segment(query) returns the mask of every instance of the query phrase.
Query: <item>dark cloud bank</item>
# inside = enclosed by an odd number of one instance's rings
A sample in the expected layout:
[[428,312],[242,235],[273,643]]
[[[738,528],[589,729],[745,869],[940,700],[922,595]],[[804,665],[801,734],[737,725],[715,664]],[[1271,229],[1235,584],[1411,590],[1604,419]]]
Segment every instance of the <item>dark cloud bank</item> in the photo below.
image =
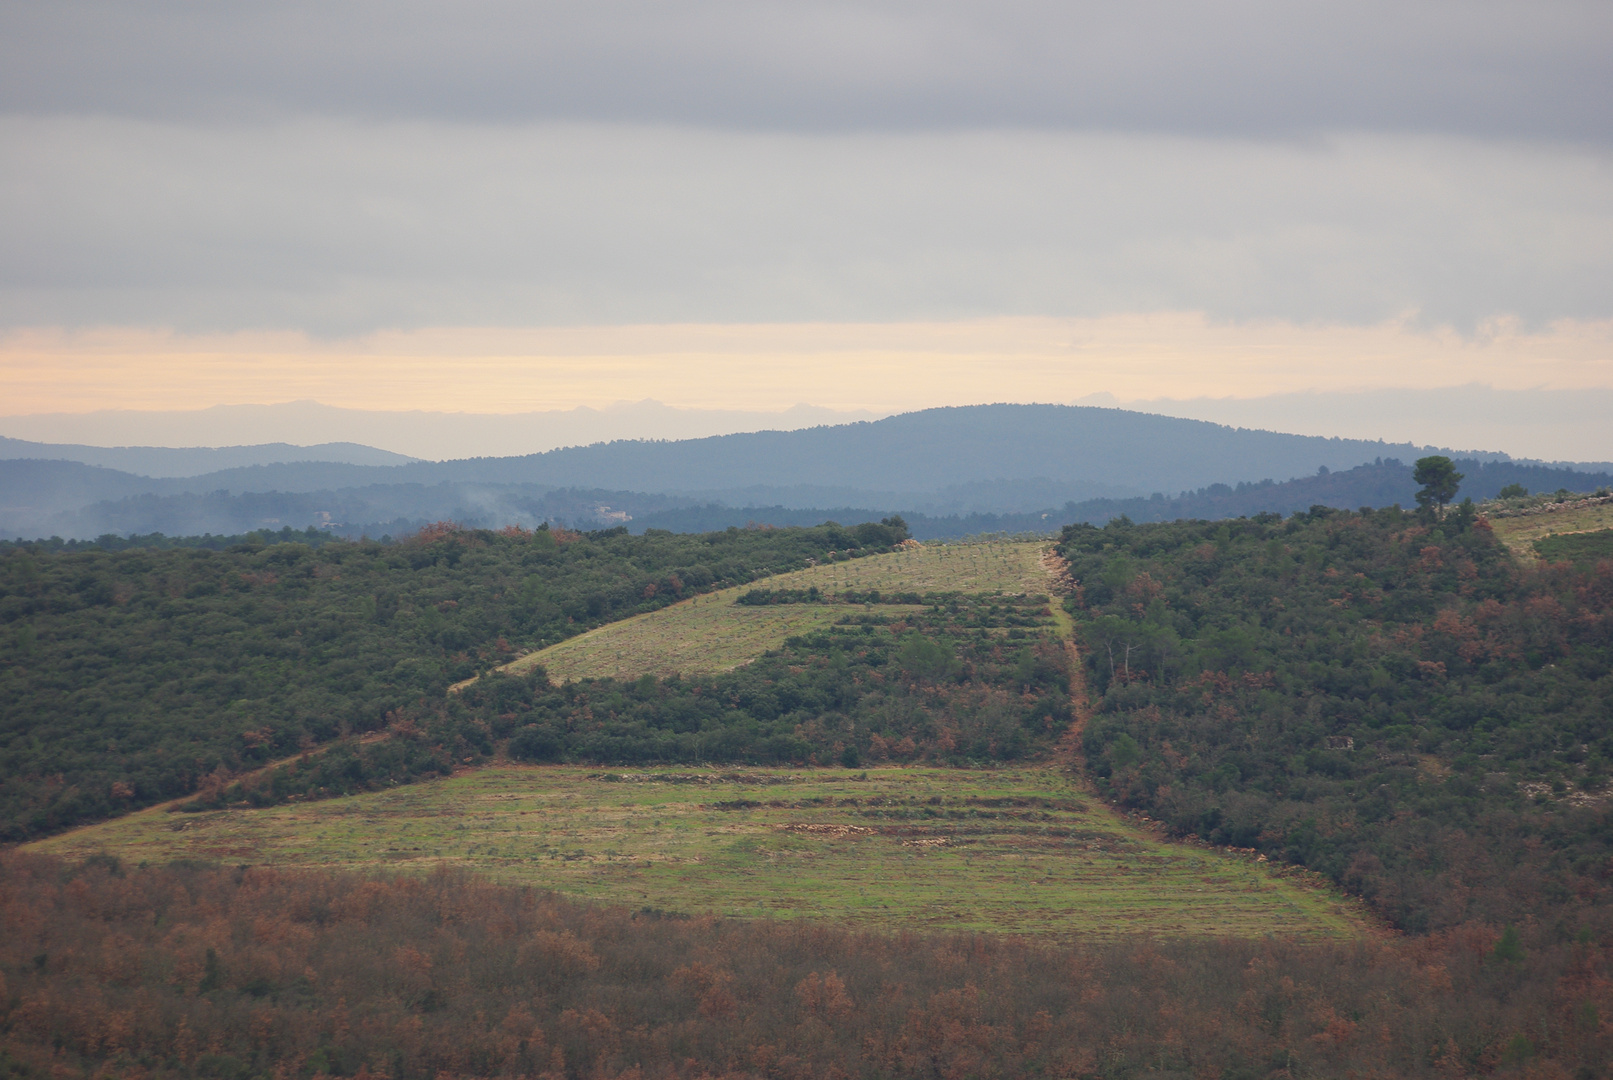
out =
[[8,3],[0,15],[0,107],[10,112],[107,114],[160,119],[328,115],[385,120],[643,122],[834,131],[982,127],[1079,127],[1134,131],[1288,136],[1331,130],[1446,132],[1471,136],[1605,141],[1613,132],[1613,8],[1600,3],[1190,3],[798,3],[794,2],[474,3],[51,3]]

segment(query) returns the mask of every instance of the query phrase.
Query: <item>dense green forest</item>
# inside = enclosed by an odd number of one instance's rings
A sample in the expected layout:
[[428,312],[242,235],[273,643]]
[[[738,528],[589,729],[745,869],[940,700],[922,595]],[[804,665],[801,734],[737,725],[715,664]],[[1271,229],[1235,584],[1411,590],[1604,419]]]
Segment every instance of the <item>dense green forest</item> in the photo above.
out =
[[1404,928],[1424,930],[1481,918],[1501,922],[1531,917],[1573,921],[1577,910],[1606,902],[1613,849],[1606,790],[1613,749],[1613,565],[1606,560],[1519,565],[1466,507],[1439,521],[1397,510],[1341,512],[1321,508],[1283,520],[1272,514],[1230,522],[1068,527],[1060,545],[1078,587],[1073,600],[1098,708],[1084,735],[1087,757],[1104,793],[1187,834],[1304,863],[1369,899]]
[[1046,598],[929,596],[927,612],[881,615],[875,602],[837,604],[847,610],[838,626],[791,640],[784,647],[726,674],[669,679],[591,680],[552,686],[540,669],[523,676],[492,675],[456,694],[405,705],[390,715],[385,740],[348,739],[326,751],[235,783],[211,782],[186,807],[198,809],[241,803],[264,805],[295,797],[321,797],[383,787],[504,756],[520,761],[616,764],[678,763],[839,764],[927,761],[959,765],[1043,755],[1071,723],[1066,651],[1046,631]]
[[242,545],[266,545],[278,543],[300,543],[315,549],[329,542],[343,542],[347,538],[329,530],[310,526],[300,531],[287,526],[278,530],[264,529],[233,535],[203,535],[169,536],[159,532],[144,534],[105,534],[93,540],[64,539],[59,537],[35,540],[0,540],[0,553],[16,550],[25,550],[34,555],[98,551],[116,552],[143,549],[201,548],[219,551]]
[[21,839],[194,791],[210,777],[218,779],[342,737],[383,729],[390,714],[443,700],[446,685],[512,658],[518,649],[540,647],[613,619],[820,560],[887,550],[907,536],[899,518],[883,524],[630,537],[624,528],[585,534],[554,530],[488,532],[435,526],[402,543],[244,543],[222,551],[193,547],[52,553],[26,544],[0,550],[0,635],[8,660],[0,676],[0,839]]
[[1533,546],[1541,558],[1552,561],[1566,561],[1578,563],[1592,563],[1613,558],[1613,529],[1586,533],[1574,533],[1550,536],[1534,542]]

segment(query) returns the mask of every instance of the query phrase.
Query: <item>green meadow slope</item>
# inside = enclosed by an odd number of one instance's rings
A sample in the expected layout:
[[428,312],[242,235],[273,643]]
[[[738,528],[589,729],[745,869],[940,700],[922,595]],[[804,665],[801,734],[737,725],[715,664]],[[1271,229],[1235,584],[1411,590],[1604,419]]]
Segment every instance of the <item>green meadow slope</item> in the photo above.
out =
[[78,859],[108,853],[128,862],[159,864],[178,860],[425,873],[445,865],[628,907],[745,918],[812,918],[877,930],[918,929],[1067,936],[1349,937],[1363,932],[1363,913],[1318,879],[1282,874],[1254,857],[1168,843],[1108,808],[1061,770],[1046,767],[956,770],[933,768],[601,771],[571,766],[490,767],[390,791],[288,806],[181,814],[155,809],[39,842],[29,849]]

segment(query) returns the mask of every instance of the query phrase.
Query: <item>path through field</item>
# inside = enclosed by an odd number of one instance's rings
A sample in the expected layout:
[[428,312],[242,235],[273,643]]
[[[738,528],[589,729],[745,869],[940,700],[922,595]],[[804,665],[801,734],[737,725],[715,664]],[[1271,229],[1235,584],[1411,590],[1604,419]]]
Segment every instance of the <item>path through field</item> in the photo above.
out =
[[1062,600],[1074,587],[1066,562],[1051,545],[1045,545],[1040,564],[1054,598],[1050,606],[1056,632],[1063,643],[1068,663],[1071,708],[1074,718],[1069,728],[1055,746],[1055,760],[1058,765],[1074,774],[1080,773],[1084,767],[1081,738],[1093,708],[1082,659],[1071,616],[1063,607]]
[[[765,587],[853,591],[1053,594],[1053,629],[1068,649],[1075,719],[1049,763],[1012,768],[724,769],[690,768],[624,772],[577,766],[500,767],[365,795],[278,807],[182,813],[156,808],[40,842],[34,847],[74,858],[107,852],[131,861],[209,860],[423,873],[443,863],[627,906],[742,917],[819,918],[880,930],[934,929],[1064,935],[1353,937],[1369,926],[1362,908],[1310,875],[1206,848],[1167,842],[1101,803],[1083,776],[1080,737],[1092,709],[1071,618],[1057,596],[1072,587],[1049,544],[1039,542],[926,548],[768,578]],[[594,631],[527,659],[560,678],[733,667],[847,607],[843,604],[754,607],[735,604],[736,588]]]

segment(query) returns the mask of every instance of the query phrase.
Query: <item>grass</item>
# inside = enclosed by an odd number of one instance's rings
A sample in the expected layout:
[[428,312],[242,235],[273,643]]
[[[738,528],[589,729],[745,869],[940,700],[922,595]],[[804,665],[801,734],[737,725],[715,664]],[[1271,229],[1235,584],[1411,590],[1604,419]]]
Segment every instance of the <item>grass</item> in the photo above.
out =
[[[541,664],[554,682],[608,677],[636,678],[644,674],[709,673],[729,670],[782,645],[790,637],[828,626],[849,612],[843,604],[752,606],[736,604],[737,597],[759,586],[783,591],[816,587],[831,600],[847,592],[892,592],[986,594],[1046,593],[1048,580],[1039,562],[1048,545],[1045,541],[1001,541],[928,546],[808,568],[688,600],[663,609],[611,624],[518,659],[503,669],[517,673]],[[911,609],[881,604],[878,611],[894,616]]]
[[1535,546],[1535,542],[1554,535],[1577,534],[1613,529],[1613,505],[1605,504],[1544,513],[1492,519],[1491,526],[1496,536],[1519,558],[1525,561],[1535,561],[1540,555]]
[[934,929],[1064,935],[1349,936],[1363,930],[1359,907],[1307,877],[1213,850],[1166,844],[1098,802],[1059,770],[1044,767],[986,770],[907,769],[620,773],[559,766],[491,769],[379,793],[269,809],[181,814],[155,809],[39,842],[34,848],[75,858],[105,852],[133,861],[204,860],[422,872],[441,863],[462,865],[495,877],[632,907],[739,917],[818,918],[875,929]]
[[[607,625],[506,665],[505,670],[519,672],[541,663],[553,682],[609,677],[631,679],[647,674],[665,676],[677,673],[728,671],[781,645],[790,637],[829,626],[852,610],[845,605],[808,605],[744,606],[733,602],[743,590],[727,590],[641,616]],[[892,615],[913,609],[901,606],[880,605],[880,612]]]
[[1604,529],[1599,531],[1553,535],[1534,541],[1533,547],[1540,558],[1547,560],[1586,563],[1613,558],[1613,529]]

